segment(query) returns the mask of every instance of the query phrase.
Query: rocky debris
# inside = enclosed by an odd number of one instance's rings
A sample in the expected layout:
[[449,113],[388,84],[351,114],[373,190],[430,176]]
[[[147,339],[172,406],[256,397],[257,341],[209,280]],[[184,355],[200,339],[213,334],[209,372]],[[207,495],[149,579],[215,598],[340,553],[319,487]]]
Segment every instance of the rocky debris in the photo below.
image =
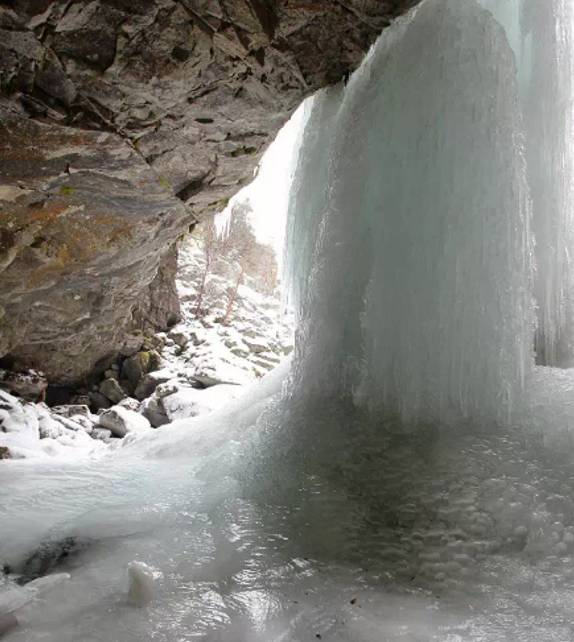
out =
[[11,459],[12,457],[9,448],[2,446],[0,446],[0,460],[5,459]]
[[104,395],[100,392],[96,390],[89,393],[90,405],[94,411],[99,412],[97,411],[103,410],[109,408],[113,405],[111,401]]
[[124,399],[127,395],[123,388],[122,388],[117,380],[113,378],[109,378],[104,380],[99,386],[98,391],[108,400],[113,403],[118,403]]
[[73,396],[71,399],[70,402],[71,405],[78,405],[89,406],[91,405],[91,401],[90,397],[88,393],[84,393]]
[[141,406],[141,402],[134,398],[130,397],[126,397],[117,405],[119,406],[135,412],[139,412]]
[[162,369],[146,374],[139,382],[135,390],[135,397],[140,400],[143,400],[151,396],[159,385],[168,381],[174,378],[174,372],[169,369]]
[[0,388],[29,401],[37,401],[43,399],[48,386],[48,382],[44,374],[34,370],[27,370],[20,372],[16,372],[8,370],[0,369]]
[[158,369],[160,365],[160,356],[154,351],[141,351],[123,361],[121,369],[120,378],[121,383],[125,390],[130,394],[134,393],[141,379],[150,372]]
[[159,399],[164,399],[164,398],[174,394],[182,388],[182,384],[176,379],[174,379],[160,385],[157,388],[154,396]]
[[98,420],[97,416],[91,414],[85,406],[59,407],[56,412],[51,409],[44,403],[31,403],[0,390],[0,450],[6,455],[0,459],[16,459],[34,457],[71,456],[77,458],[78,454],[91,455],[101,451],[102,443],[95,444],[93,437],[94,427]]
[[210,376],[206,374],[193,374],[190,379],[198,388],[208,388],[219,385],[232,383],[234,382],[225,381],[221,379]]
[[142,413],[149,421],[152,427],[157,428],[169,423],[170,419],[164,409],[160,397],[152,396],[144,401],[142,405]]
[[264,339],[253,339],[253,340],[246,336],[242,338],[243,343],[247,346],[252,353],[256,354],[264,352],[268,350],[268,346]]
[[152,396],[143,402],[141,411],[153,427],[159,427],[177,420],[207,414],[218,409],[241,394],[242,390],[240,386],[226,384],[216,385],[206,389],[191,387],[175,378],[158,386]]
[[55,406],[51,408],[52,413],[65,417],[70,418],[78,416],[83,416],[89,418],[91,414],[89,407],[86,405],[71,404],[73,405],[61,406]]
[[19,577],[17,581],[22,585],[26,585],[35,580],[46,576],[56,570],[72,556],[78,555],[89,547],[90,542],[86,540],[81,540],[72,536],[61,539],[52,539],[42,542],[34,552],[24,561],[22,565],[13,570],[17,572]]
[[251,176],[266,146],[300,101],[318,88],[341,81],[357,66],[373,41],[391,19],[413,4],[414,0],[387,2],[330,2],[154,0],[133,2],[93,0],[33,2],[27,0],[0,7],[0,278],[0,355],[12,354],[18,367],[44,367],[52,382],[75,383],[93,370],[96,364],[118,353],[135,329],[164,330],[178,321],[180,313],[175,288],[175,242],[197,220],[223,208],[229,199]]
[[171,330],[167,335],[169,339],[170,339],[178,346],[182,349],[185,349],[190,340],[190,338],[183,332],[179,331],[175,331]]
[[99,417],[99,426],[110,430],[113,436],[121,438],[125,437],[128,433],[145,431],[151,428],[149,421],[143,416],[132,410],[119,406],[115,406],[103,412]]

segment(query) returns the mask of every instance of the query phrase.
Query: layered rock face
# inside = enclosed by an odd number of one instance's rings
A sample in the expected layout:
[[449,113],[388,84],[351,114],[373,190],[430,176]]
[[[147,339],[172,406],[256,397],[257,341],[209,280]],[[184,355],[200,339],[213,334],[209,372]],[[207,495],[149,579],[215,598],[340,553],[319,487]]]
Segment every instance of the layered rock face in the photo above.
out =
[[318,88],[339,81],[358,64],[370,44],[392,18],[413,4],[413,0],[328,0],[312,2],[277,0],[16,0],[0,3],[0,355],[7,355],[16,366],[40,367],[57,383],[76,382],[117,352],[137,349],[139,330],[161,328],[178,319],[178,304],[174,286],[176,240],[199,219],[226,206],[228,198],[249,181],[265,147],[302,98]]

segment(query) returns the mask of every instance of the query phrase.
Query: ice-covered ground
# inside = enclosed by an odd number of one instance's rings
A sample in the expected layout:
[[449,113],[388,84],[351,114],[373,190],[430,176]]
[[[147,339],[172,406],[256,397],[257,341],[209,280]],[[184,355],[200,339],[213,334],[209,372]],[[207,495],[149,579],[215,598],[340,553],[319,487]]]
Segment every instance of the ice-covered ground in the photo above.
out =
[[[0,471],[0,558],[16,573],[34,571],[34,560],[23,563],[32,553],[43,549],[48,560],[63,542],[74,541],[77,549],[50,571],[70,573],[71,578],[16,613],[21,626],[6,638],[12,642],[186,640],[265,641],[321,639],[354,642],[414,640],[560,642],[572,639],[574,628],[571,606],[574,595],[574,462],[569,449],[544,445],[544,434],[534,423],[504,432],[430,429],[405,431],[389,421],[376,422],[334,400],[329,408],[310,409],[279,401],[285,366],[226,410],[155,431],[151,436],[128,441],[111,456],[87,466],[70,463],[56,467],[24,461],[7,462]],[[141,609],[129,603],[127,569],[132,561],[141,561],[156,570],[151,604]],[[548,422],[557,423],[556,409],[569,413],[560,399],[547,396],[557,372],[539,373],[547,384],[533,404]],[[562,392],[574,390],[574,375],[560,373]]]

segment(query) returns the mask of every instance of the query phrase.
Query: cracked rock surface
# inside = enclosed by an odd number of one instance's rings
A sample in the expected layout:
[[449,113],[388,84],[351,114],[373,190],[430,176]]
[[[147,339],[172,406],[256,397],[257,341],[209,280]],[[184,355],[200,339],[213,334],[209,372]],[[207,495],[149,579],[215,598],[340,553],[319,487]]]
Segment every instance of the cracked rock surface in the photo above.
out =
[[229,198],[249,180],[267,144],[303,98],[322,86],[338,82],[357,66],[368,47],[390,20],[413,4],[414,0],[16,0],[0,2],[0,355],[8,355],[15,366],[41,367],[55,383],[76,382],[120,350],[136,351],[140,330],[159,329],[176,321],[180,310],[174,288],[176,240],[197,221],[225,206]]

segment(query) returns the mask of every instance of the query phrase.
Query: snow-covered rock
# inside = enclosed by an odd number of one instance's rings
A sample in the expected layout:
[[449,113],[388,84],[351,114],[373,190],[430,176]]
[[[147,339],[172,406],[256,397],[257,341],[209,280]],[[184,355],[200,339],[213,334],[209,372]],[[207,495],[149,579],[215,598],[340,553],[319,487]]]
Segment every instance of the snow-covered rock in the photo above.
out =
[[142,413],[148,420],[153,427],[156,428],[166,424],[170,422],[170,420],[164,409],[160,398],[155,395],[145,400],[142,404]]
[[181,331],[173,331],[173,330],[169,332],[168,336],[175,344],[181,348],[185,348],[189,342],[189,337],[185,332]]
[[112,436],[111,430],[104,428],[99,427],[95,427],[92,432],[90,436],[94,439],[105,441],[109,440]]
[[179,391],[181,386],[177,379],[173,379],[159,385],[156,389],[155,394],[156,398],[162,399],[171,395]]
[[141,404],[138,400],[131,397],[126,397],[117,404],[119,406],[135,412],[139,411]]
[[118,405],[104,411],[99,417],[99,426],[110,430],[113,435],[117,437],[125,437],[128,433],[145,431],[151,428],[150,422],[141,414]]
[[171,369],[165,368],[146,374],[139,382],[135,390],[135,397],[140,400],[145,399],[153,394],[158,386],[159,385],[172,379],[176,376]]
[[162,405],[170,421],[193,417],[209,413],[220,408],[233,399],[235,399],[242,391],[241,386],[231,385],[217,385],[204,390],[191,388],[182,389],[162,399]]
[[43,398],[48,384],[46,377],[40,372],[34,370],[30,370],[23,372],[13,372],[8,370],[0,369],[0,388],[8,392],[30,401],[36,401]]
[[0,446],[8,448],[13,457],[23,456],[26,451],[37,449],[40,441],[40,433],[38,417],[30,405],[23,403],[15,397],[0,389]]
[[81,415],[86,417],[90,417],[91,413],[87,405],[71,404],[67,405],[55,406],[51,408],[51,412],[65,417],[72,418]]

